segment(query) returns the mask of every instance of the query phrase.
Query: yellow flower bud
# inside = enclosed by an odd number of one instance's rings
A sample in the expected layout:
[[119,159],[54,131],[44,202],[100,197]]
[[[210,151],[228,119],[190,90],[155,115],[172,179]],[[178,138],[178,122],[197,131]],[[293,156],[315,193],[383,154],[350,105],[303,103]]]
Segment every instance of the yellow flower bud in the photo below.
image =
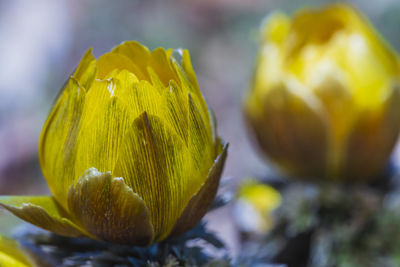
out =
[[151,52],[147,48],[136,42],[125,42],[96,60],[89,49],[80,64],[66,83],[46,122],[41,135],[39,147],[39,158],[43,172],[53,196],[23,197],[1,197],[1,205],[21,218],[50,231],[67,236],[84,236],[112,242],[139,245],[148,245],[182,233],[197,224],[204,215],[215,197],[226,155],[227,146],[218,138],[212,115],[202,95],[187,50],[180,51],[183,62],[178,62],[173,56],[174,50],[158,48]]
[[237,191],[237,198],[234,207],[234,213],[236,222],[242,231],[252,233],[265,233],[272,228],[274,224],[272,216],[272,212],[281,204],[281,194],[274,188],[266,184],[263,184],[252,179],[249,179],[240,184]]
[[262,26],[261,33],[261,45],[250,92],[245,102],[245,113],[261,148],[272,161],[289,174],[308,179],[319,179],[365,181],[379,175],[385,167],[398,136],[400,124],[399,81],[399,60],[397,55],[375,31],[372,25],[355,8],[342,4],[334,4],[321,9],[309,9],[300,11],[291,18],[281,13],[271,14]]

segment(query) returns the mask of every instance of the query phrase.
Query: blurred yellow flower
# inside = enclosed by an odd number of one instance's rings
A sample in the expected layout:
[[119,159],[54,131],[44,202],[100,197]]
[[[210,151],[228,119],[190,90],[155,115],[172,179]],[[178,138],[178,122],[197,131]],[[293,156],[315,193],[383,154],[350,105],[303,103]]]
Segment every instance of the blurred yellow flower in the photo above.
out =
[[399,67],[398,56],[375,31],[372,25],[354,8],[344,4],[334,4],[321,9],[308,9],[300,11],[291,18],[281,13],[271,14],[262,26],[261,33],[261,46],[250,92],[245,103],[246,115],[261,148],[274,163],[293,176],[312,179],[321,179],[363,181],[376,177],[385,167],[398,136],[400,124]]
[[234,207],[234,211],[235,219],[240,229],[245,232],[264,233],[271,229],[273,226],[273,220],[271,214],[281,203],[281,195],[277,190],[270,186],[256,181],[257,180],[250,179],[245,181],[238,187],[237,194],[237,198]]
[[189,53],[185,50],[177,51],[183,59],[179,63],[173,56],[174,50],[156,49],[152,52],[137,42],[125,42],[96,60],[89,49],[80,64],[66,83],[46,122],[41,135],[39,147],[39,158],[43,172],[53,196],[1,197],[0,202],[2,206],[24,220],[58,234],[72,237],[83,236],[111,242],[138,245],[148,245],[185,232],[199,222],[211,204],[215,196],[226,156],[227,146],[218,138],[212,115],[203,97],[190,61]]
[[29,260],[25,254],[20,248],[17,242],[11,239],[10,239],[0,236],[0,267],[29,267],[34,266],[30,260]]

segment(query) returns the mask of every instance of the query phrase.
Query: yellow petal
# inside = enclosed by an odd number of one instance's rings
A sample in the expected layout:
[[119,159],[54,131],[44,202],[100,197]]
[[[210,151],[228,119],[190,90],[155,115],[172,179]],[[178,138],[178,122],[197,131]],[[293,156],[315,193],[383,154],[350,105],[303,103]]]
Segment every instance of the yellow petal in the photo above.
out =
[[210,121],[209,109],[204,99],[197,81],[197,79],[192,66],[189,53],[186,49],[180,51],[182,54],[182,61],[180,65],[175,59],[173,66],[179,78],[182,88],[190,93],[192,97],[199,101],[201,110],[202,113],[206,114],[205,118]]
[[131,129],[126,136],[120,154],[119,159],[113,172],[114,175],[124,177],[126,182],[138,195],[142,197],[150,212],[151,221],[154,228],[155,238],[156,242],[162,240],[168,235],[189,199],[198,189],[201,183],[191,180],[191,159],[188,153],[186,146],[180,137],[178,136],[157,117],[145,113],[138,118],[134,122]]
[[69,209],[81,223],[88,232],[102,240],[117,243],[140,245],[149,245],[153,237],[153,229],[149,219],[149,212],[142,199],[127,186],[122,177],[113,177],[110,172],[99,172],[94,168],[90,168],[84,173],[75,186],[70,188],[68,195]]
[[291,34],[287,40],[288,47],[286,57],[288,68],[310,87],[309,81],[318,65],[334,62],[345,72],[347,89],[353,93],[356,104],[362,108],[376,105],[376,100],[381,98],[383,88],[387,88],[393,75],[397,75],[399,68],[399,63],[394,51],[374,30],[372,25],[356,10],[348,5],[336,4],[321,10],[304,10],[294,17],[292,23]]
[[215,160],[213,165],[210,170],[208,176],[206,180],[197,193],[193,195],[188,204],[175,225],[173,230],[170,235],[170,237],[177,236],[187,231],[196,225],[206,213],[213,202],[217,192],[219,183],[223,169],[227,154],[228,144],[220,145],[219,151],[222,149],[222,151]]
[[133,74],[140,79],[144,79],[147,77],[143,74],[143,70],[138,67],[131,59],[121,54],[111,53],[106,53],[100,57],[97,61],[97,65],[98,71],[97,77],[100,79],[104,79],[111,72],[117,70],[115,69],[122,70],[127,70]]
[[216,129],[214,123],[214,119],[211,111],[208,107],[197,83],[197,79],[194,73],[190,60],[189,54],[187,50],[181,50],[183,56],[182,61],[182,67],[178,62],[174,61],[173,65],[177,74],[179,78],[182,90],[188,92],[195,103],[204,123],[206,129],[216,141],[217,137]]
[[[144,46],[134,41],[128,41],[130,42],[125,42],[118,46],[113,49],[112,52],[113,53],[124,55],[131,59],[146,75],[144,79],[150,82],[155,82],[154,77],[159,77],[159,80],[163,83],[163,87],[167,87],[170,80],[174,80],[179,83],[176,74],[171,64],[170,58],[172,53],[172,49],[167,51],[162,48],[157,48],[151,52]],[[149,68],[151,68],[154,73],[150,73]]]
[[327,140],[326,128],[323,121],[320,112],[308,103],[306,97],[299,94],[295,94],[287,88],[285,84],[280,86],[270,89],[265,98],[263,113],[259,115],[248,113],[250,123],[253,125],[257,139],[264,150],[269,152],[269,156],[274,160],[279,163],[292,173],[299,175],[307,174],[318,175],[323,175],[326,166]]
[[177,76],[173,67],[170,59],[171,53],[171,51],[164,51],[166,50],[162,48],[158,48],[154,50],[153,50],[151,54],[152,55],[152,59],[150,63],[151,68],[153,69],[163,83],[166,88],[169,84],[170,80],[173,80],[177,82],[180,82]]
[[34,265],[29,261],[29,260],[25,254],[20,248],[18,243],[14,240],[10,239],[0,236],[0,267],[30,267]]
[[201,95],[200,87],[199,87],[196,75],[193,69],[193,68],[188,50],[184,49],[183,48],[182,55],[182,67],[187,78],[189,82],[193,87],[193,91],[199,98]]
[[290,18],[285,14],[281,12],[274,12],[265,19],[261,26],[260,32],[261,36],[261,41],[263,42],[267,41],[272,42],[279,44],[286,38],[289,31],[291,22]]
[[11,212],[16,216],[32,224],[57,234],[72,237],[78,237],[87,235],[86,232],[70,220],[65,210],[61,206],[57,204],[54,198],[49,196],[2,196],[0,199],[0,206]]
[[347,157],[344,162],[347,164],[344,169],[348,171],[342,176],[355,180],[373,179],[385,168],[391,153],[398,139],[398,135],[400,128],[400,122],[398,118],[400,111],[400,95],[397,87],[393,87],[386,100],[383,102],[380,110],[368,110],[360,114],[351,131],[345,148]]
[[[112,50],[112,53],[116,53],[124,55],[127,57],[139,67],[143,72],[143,73],[147,75],[145,71],[149,65],[149,63],[151,59],[151,54],[147,47],[146,47],[135,41],[126,41],[116,47]],[[148,81],[150,81],[148,76],[146,76]]]
[[173,81],[171,81],[169,87],[163,92],[162,99],[162,104],[163,110],[160,115],[176,132],[185,142],[188,145],[188,128],[189,130],[188,121],[189,112],[188,109],[188,100],[187,95],[183,93],[181,87]]
[[81,61],[77,68],[72,75],[80,84],[82,86],[86,89],[89,90],[91,84],[95,78],[96,76],[96,60],[92,54],[92,48],[90,48],[85,54],[81,60]]
[[216,154],[215,153],[215,148],[213,142],[211,130],[210,126],[210,122],[204,118],[204,114],[202,115],[197,101],[192,98],[196,96],[189,95],[189,148],[195,165],[195,169],[198,170],[198,176],[194,178],[201,180],[200,184],[203,182],[207,174],[209,166],[211,166]]
[[75,79],[71,78],[57,103],[53,108],[46,122],[41,135],[39,145],[39,158],[43,172],[52,193],[60,204],[66,208],[66,189],[73,183],[75,172],[74,168],[76,153],[76,140],[79,130],[81,116],[85,101],[85,90],[81,88]]
[[127,107],[119,97],[115,96],[114,92],[116,84],[114,84],[114,79],[103,81],[96,80],[87,95],[79,131],[77,148],[75,163],[75,170],[74,177],[75,181],[81,176],[84,171],[91,167],[95,167],[103,172],[112,170],[118,157],[118,150],[121,144],[123,137],[130,127],[133,120],[131,113]]
[[150,67],[151,66],[147,67],[147,71],[148,71],[150,77],[150,81],[152,85],[152,86],[156,88],[161,95],[165,88],[167,88],[161,80],[159,76],[157,74],[153,69],[154,68]]
[[274,188],[269,185],[261,183],[254,179],[250,179],[243,182],[239,187],[237,194],[238,198],[248,202],[253,206],[264,216],[269,216],[272,210],[276,209],[280,205],[282,198],[279,192]]
[[162,104],[162,98],[160,93],[152,84],[147,81],[143,80],[136,82],[133,76],[130,75],[126,72],[120,72],[120,74],[115,77],[116,87],[115,95],[121,99],[127,106],[132,117],[137,117],[144,112],[147,112],[148,114],[157,115],[161,114],[163,109]]

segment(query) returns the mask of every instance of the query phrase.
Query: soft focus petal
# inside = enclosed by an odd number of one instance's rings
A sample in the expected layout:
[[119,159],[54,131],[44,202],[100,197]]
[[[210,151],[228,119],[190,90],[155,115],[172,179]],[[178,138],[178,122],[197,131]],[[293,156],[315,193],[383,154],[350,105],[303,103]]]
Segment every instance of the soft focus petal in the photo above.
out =
[[149,219],[149,212],[142,199],[129,188],[121,177],[113,177],[110,172],[103,173],[91,168],[84,173],[75,186],[70,188],[68,195],[69,209],[82,224],[88,232],[102,240],[118,243],[141,245],[147,245],[151,243],[153,236],[153,229]]
[[34,266],[29,260],[25,254],[21,249],[16,241],[0,236],[0,267],[29,267]]
[[266,41],[275,43],[280,44],[284,41],[288,34],[290,29],[291,23],[290,17],[283,13],[279,12],[274,12],[265,19],[261,26],[260,32],[261,42],[266,42]]
[[47,196],[2,196],[0,199],[0,206],[8,210],[18,217],[37,226],[57,234],[72,237],[86,236],[86,232],[70,220],[69,217],[63,208],[57,204],[53,197]]
[[261,183],[253,179],[249,179],[244,181],[238,186],[237,197],[234,208],[234,214],[235,220],[241,231],[246,232],[264,234],[274,226],[274,223],[272,213],[281,203],[282,198],[279,192],[270,185]]
[[320,175],[324,173],[324,167],[326,163],[327,144],[327,134],[323,119],[318,113],[318,108],[314,107],[312,103],[307,102],[306,96],[293,93],[287,86],[283,85],[270,90],[265,98],[264,107],[261,114],[247,113],[255,130],[256,135],[262,148],[269,152],[271,158],[286,168],[298,174],[305,174]]
[[215,160],[213,165],[209,172],[207,179],[200,189],[190,200],[188,204],[176,223],[169,237],[177,236],[185,232],[193,227],[198,223],[208,210],[212,203],[216,195],[218,188],[219,183],[223,169],[227,154],[228,144],[221,145],[222,151]]
[[351,177],[355,180],[360,180],[365,177],[373,177],[379,174],[386,166],[385,164],[388,160],[398,139],[398,133],[400,129],[400,122],[398,118],[400,111],[400,94],[398,88],[393,88],[392,93],[388,95],[386,100],[382,105],[382,110],[377,110],[365,111],[355,123],[347,142],[346,154],[347,156],[346,161],[347,165],[345,169],[348,170],[347,177]]
[[202,181],[195,181],[191,175],[191,159],[183,140],[178,136],[166,125],[157,117],[145,113],[138,118],[134,122],[131,129],[125,137],[124,143],[122,147],[118,162],[113,172],[114,176],[121,176],[124,174],[125,181],[144,201],[150,212],[151,221],[154,228],[155,240],[160,240],[166,237],[171,230],[186,204],[199,187]]
[[[391,93],[399,90],[400,78],[399,58],[395,51],[383,40],[364,16],[348,4],[333,4],[322,8],[304,9],[295,13],[291,18],[278,12],[270,16],[263,25],[261,31],[261,45],[250,93],[246,103],[246,112],[261,147],[271,159],[283,169],[296,177],[307,177],[315,179],[327,178],[336,180],[370,178],[385,167],[392,147],[399,132],[398,125],[400,117],[394,108],[386,108],[388,95],[398,99],[398,93]],[[362,162],[374,162],[361,169]],[[287,89],[293,96],[289,101]],[[392,125],[386,125],[389,117]],[[305,104],[293,104],[300,101]],[[372,136],[381,139],[372,140]]]

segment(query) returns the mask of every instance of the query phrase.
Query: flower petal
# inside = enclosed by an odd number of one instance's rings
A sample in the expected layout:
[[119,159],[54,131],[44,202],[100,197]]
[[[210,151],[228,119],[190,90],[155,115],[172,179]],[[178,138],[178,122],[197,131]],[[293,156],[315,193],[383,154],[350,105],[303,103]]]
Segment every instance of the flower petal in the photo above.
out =
[[191,158],[185,144],[180,137],[175,134],[160,118],[144,113],[134,121],[131,129],[126,136],[124,144],[121,148],[120,157],[112,174],[125,177],[127,183],[138,195],[142,197],[150,211],[151,221],[154,228],[156,242],[165,238],[171,230],[182,211],[192,195],[197,191],[202,182],[191,181],[192,165]]
[[143,80],[137,82],[134,77],[125,71],[121,71],[114,79],[116,83],[116,88],[115,95],[121,99],[127,106],[132,117],[136,118],[144,112],[146,111],[149,114],[155,115],[159,115],[162,111],[162,100],[160,92],[153,85],[147,81]]
[[352,130],[348,139],[346,151],[347,158],[343,161],[348,164],[343,168],[349,172],[343,175],[355,180],[362,180],[374,178],[381,172],[383,168],[387,167],[385,163],[387,162],[398,138],[400,123],[398,116],[400,113],[400,95],[398,87],[394,87],[383,103],[381,110],[368,110],[361,113]]
[[19,248],[19,244],[14,240],[10,239],[0,236],[0,266],[15,267],[29,267],[34,265],[32,264],[31,264],[29,260],[22,250]]
[[180,83],[180,81],[172,65],[170,57],[172,56],[172,50],[166,50],[162,48],[157,48],[152,51],[151,56],[152,54],[152,59],[150,63],[151,68],[152,68],[163,83],[166,88],[168,86],[170,81],[173,80],[179,83]]
[[75,187],[71,186],[68,196],[69,209],[81,223],[89,233],[103,240],[116,243],[140,245],[146,245],[150,244],[153,238],[153,229],[149,219],[149,212],[142,199],[126,185],[123,178],[119,177],[113,177],[110,172],[100,172],[93,168],[89,168],[81,177],[78,181]]
[[58,205],[53,197],[49,196],[2,196],[0,199],[0,206],[6,209],[23,220],[42,228],[57,234],[72,237],[87,236],[87,233],[69,219],[68,215],[64,209],[59,205]]
[[146,77],[142,70],[129,58],[121,54],[111,53],[106,53],[100,57],[97,61],[98,72],[97,77],[100,79],[104,79],[110,73],[116,69],[121,70],[127,70],[133,74],[140,79],[145,79]]
[[68,82],[65,89],[50,114],[46,122],[41,135],[39,145],[39,158],[43,173],[47,181],[52,193],[60,204],[67,208],[66,203],[67,193],[65,189],[69,187],[74,180],[75,171],[73,167],[75,163],[76,151],[76,141],[79,131],[82,113],[85,102],[86,92],[73,77]]
[[[144,73],[147,68],[151,59],[151,55],[150,51],[146,47],[135,41],[127,41],[115,47],[112,51],[112,53],[115,53],[124,55],[129,58],[133,62],[134,62]],[[148,82],[149,81],[149,77],[147,77]]]
[[193,87],[192,91],[199,97],[203,96],[201,94],[200,87],[199,87],[196,75],[193,69],[193,68],[188,50],[184,49],[183,48],[182,55],[182,67],[184,71],[185,75],[189,81],[189,82]]
[[204,114],[204,119],[208,121],[213,119],[211,117],[210,111],[204,98],[199,87],[195,73],[191,64],[189,52],[185,48],[182,52],[182,66],[176,61],[173,62],[173,66],[179,78],[180,83],[182,88],[186,88],[184,89],[191,94],[194,99],[200,103],[199,107],[202,114]]
[[162,118],[168,123],[185,142],[187,145],[188,141],[188,128],[189,130],[188,119],[189,114],[188,107],[188,100],[186,94],[183,93],[181,88],[173,81],[171,81],[169,87],[163,93],[162,97],[163,105],[162,103],[163,110],[161,113]]
[[254,115],[254,111],[249,106],[247,114],[252,125],[259,143],[272,159],[279,163],[292,173],[299,175],[309,174],[318,176],[319,175],[325,175],[327,147],[327,130],[320,113],[317,112],[310,102],[307,96],[294,92],[299,92],[299,90],[291,90],[286,85],[282,84],[268,90],[263,107],[262,113]]
[[206,176],[209,170],[208,168],[212,165],[212,162],[216,156],[210,124],[210,121],[203,117],[206,115],[202,114],[198,102],[193,99],[194,95],[189,94],[189,147],[196,169],[199,170],[199,179],[204,179],[200,182],[203,183]]
[[188,204],[175,225],[169,237],[177,236],[185,232],[193,227],[198,223],[208,210],[213,202],[217,192],[219,183],[227,154],[228,144],[221,145],[222,151],[215,160],[214,164],[210,170],[207,179],[200,189],[190,200]]
[[[112,51],[112,53],[123,55],[131,59],[142,71],[146,76],[144,79],[150,82],[154,80],[154,73],[155,73],[163,83],[164,87],[168,86],[170,80],[174,80],[179,83],[179,81],[173,68],[170,61],[170,57],[172,53],[172,50],[166,50],[162,48],[156,48],[151,52],[144,46],[137,42],[133,41],[128,41],[130,42],[125,42],[116,47]],[[152,74],[148,71],[149,67],[155,72]]]
[[81,123],[78,138],[79,142],[76,153],[74,178],[76,182],[84,171],[91,167],[94,167],[103,172],[112,170],[117,160],[119,147],[125,134],[131,126],[133,119],[129,110],[123,101],[114,95],[115,85],[113,80],[102,81],[96,80],[93,84],[92,88],[87,95],[84,111],[82,113]]
[[81,60],[80,64],[78,66],[74,72],[72,76],[73,77],[78,81],[80,85],[84,87],[87,90],[89,90],[91,84],[95,78],[96,76],[96,60],[92,54],[92,48],[90,48],[85,54]]

